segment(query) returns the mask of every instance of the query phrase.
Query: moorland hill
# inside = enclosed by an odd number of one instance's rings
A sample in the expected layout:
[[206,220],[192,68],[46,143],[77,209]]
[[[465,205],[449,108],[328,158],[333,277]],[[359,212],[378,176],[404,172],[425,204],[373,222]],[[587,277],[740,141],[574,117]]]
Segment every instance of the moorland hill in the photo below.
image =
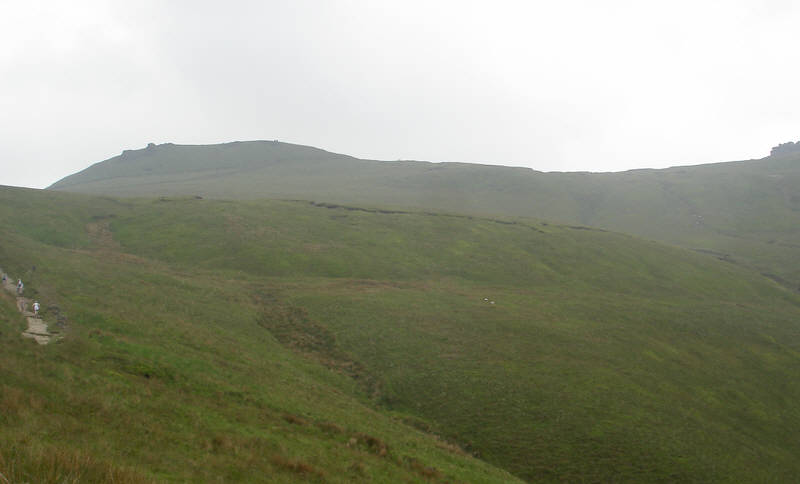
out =
[[533,217],[568,224],[579,224],[628,233],[695,250],[756,270],[795,290],[800,286],[800,185],[800,152],[784,150],[765,159],[660,169],[633,170],[619,173],[545,173],[523,168],[470,164],[363,160],[309,147],[272,141],[252,141],[203,146],[152,145],[144,149],[128,151],[54,183],[50,189],[121,196],[193,195],[221,199],[298,199],[376,207],[399,207],[467,214]]
[[[234,269],[184,271],[179,265],[136,255],[119,244],[114,223],[127,217],[142,221],[159,212],[157,204],[0,187],[0,266],[11,277],[25,280],[25,296],[42,302],[42,317],[57,338],[44,347],[20,336],[25,324],[10,295],[0,289],[0,474],[3,482],[81,483],[218,482],[518,482],[515,477],[480,460],[458,446],[430,432],[416,420],[378,408],[358,376],[365,373],[351,356],[333,345],[329,331],[319,335],[324,344],[315,353],[283,343],[262,320],[264,314],[280,314],[287,309],[283,298],[275,299],[279,281],[250,277]],[[154,247],[169,240],[151,231]]]
[[169,196],[135,199],[4,188],[0,192],[0,265],[14,277],[23,276],[32,295],[45,301],[45,320],[67,316],[62,341],[41,348],[19,336],[22,322],[9,301],[0,298],[0,390],[0,470],[21,469],[18,481],[73,466],[87,475],[124,475],[136,480],[225,480],[421,482],[510,482],[509,472],[530,482],[786,482],[799,474],[797,433],[800,429],[800,297],[760,274],[708,255],[580,225],[566,225],[521,218],[391,210],[298,201],[216,200]]

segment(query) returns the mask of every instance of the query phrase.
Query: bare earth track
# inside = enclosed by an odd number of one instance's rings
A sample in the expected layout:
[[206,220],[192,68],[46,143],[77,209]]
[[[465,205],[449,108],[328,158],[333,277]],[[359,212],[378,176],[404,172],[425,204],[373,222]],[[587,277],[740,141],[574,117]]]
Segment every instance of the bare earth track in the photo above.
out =
[[[23,337],[34,339],[38,344],[43,345],[47,344],[53,340],[64,336],[55,334],[49,330],[47,324],[32,312],[34,301],[17,293],[17,289],[12,277],[8,277],[3,284],[3,289],[16,296],[16,302],[18,310],[26,317],[28,325],[27,329],[21,333]],[[101,221],[93,223],[87,224],[86,229],[90,238],[97,245],[96,250],[107,251],[115,251],[119,249],[119,245],[113,238],[108,221]],[[0,269],[0,275],[4,272]]]
[[[33,301],[20,295],[17,295],[16,286],[9,277],[3,285],[3,288],[10,293],[16,295],[17,309],[27,318],[28,328],[22,333],[22,337],[33,338],[38,344],[43,345],[49,343],[54,336],[48,329],[47,325],[42,319],[35,316],[33,312],[29,311],[33,306]],[[3,269],[0,269],[1,274]]]

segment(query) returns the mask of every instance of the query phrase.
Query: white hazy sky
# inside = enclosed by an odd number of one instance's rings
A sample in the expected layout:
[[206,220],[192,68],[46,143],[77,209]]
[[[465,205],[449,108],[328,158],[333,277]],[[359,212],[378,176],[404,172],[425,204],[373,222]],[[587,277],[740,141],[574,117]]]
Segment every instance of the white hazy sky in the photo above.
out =
[[800,139],[800,8],[795,1],[645,1],[535,1],[401,0],[182,1],[0,0],[0,184],[40,187],[122,151],[154,143],[204,144],[238,140],[273,139],[310,145],[363,158],[477,162],[531,167],[543,171],[611,171],[764,157],[775,143]]

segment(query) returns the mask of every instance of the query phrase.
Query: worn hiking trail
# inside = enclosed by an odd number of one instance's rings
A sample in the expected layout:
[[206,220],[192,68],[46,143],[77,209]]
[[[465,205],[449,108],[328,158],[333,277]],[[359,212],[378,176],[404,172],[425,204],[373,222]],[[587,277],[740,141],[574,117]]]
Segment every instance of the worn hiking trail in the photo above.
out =
[[[16,286],[9,277],[3,285],[3,288],[16,296],[17,309],[25,316],[29,327],[22,333],[22,337],[32,338],[38,343],[42,345],[49,343],[54,336],[48,329],[47,325],[42,319],[38,317],[32,312],[33,306],[33,301],[17,294]],[[3,269],[0,269],[1,274]]]
[[[32,312],[34,301],[17,293],[17,289],[14,278],[8,276],[7,280],[2,284],[3,289],[15,296],[18,309],[26,319],[28,326],[26,330],[22,332],[22,337],[31,338],[41,345],[47,344],[53,340],[63,338],[58,329],[51,331],[43,320]],[[106,254],[111,253],[119,253],[120,245],[113,237],[108,220],[100,220],[86,225],[87,234],[95,246],[93,250]],[[60,316],[55,328],[64,328],[64,322]],[[0,267],[0,274],[4,273]]]

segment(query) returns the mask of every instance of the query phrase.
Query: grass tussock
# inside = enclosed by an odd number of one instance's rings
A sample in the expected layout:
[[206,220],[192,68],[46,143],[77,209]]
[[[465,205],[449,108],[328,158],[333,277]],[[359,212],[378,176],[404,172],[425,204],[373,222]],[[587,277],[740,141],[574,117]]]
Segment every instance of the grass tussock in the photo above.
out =
[[41,399],[30,393],[18,388],[9,386],[4,384],[0,388],[0,422],[4,418],[18,417],[22,414],[41,411],[44,404]]
[[346,431],[343,427],[335,423],[323,421],[321,421],[314,424],[323,431],[330,434],[342,434]]
[[280,455],[274,455],[270,457],[270,461],[274,466],[280,470],[288,471],[302,476],[308,478],[314,478],[314,480],[323,480],[326,475],[323,471],[315,468],[311,465],[303,460],[290,458]]
[[104,461],[99,461],[89,454],[51,447],[39,450],[32,450],[28,447],[19,444],[9,449],[0,450],[0,482],[15,483],[33,482],[45,484],[114,483],[125,484],[148,484],[156,482],[145,477],[132,469],[120,468]]
[[442,473],[436,468],[432,466],[428,466],[418,459],[414,457],[404,456],[402,459],[404,465],[411,469],[419,475],[428,480],[437,480],[443,477]]
[[389,453],[389,447],[387,443],[376,437],[362,433],[357,433],[350,438],[347,445],[350,447],[359,447],[367,450],[367,451],[380,457],[386,457]]
[[294,425],[306,426],[309,425],[308,420],[296,415],[288,414],[284,414],[283,419],[287,422]]

